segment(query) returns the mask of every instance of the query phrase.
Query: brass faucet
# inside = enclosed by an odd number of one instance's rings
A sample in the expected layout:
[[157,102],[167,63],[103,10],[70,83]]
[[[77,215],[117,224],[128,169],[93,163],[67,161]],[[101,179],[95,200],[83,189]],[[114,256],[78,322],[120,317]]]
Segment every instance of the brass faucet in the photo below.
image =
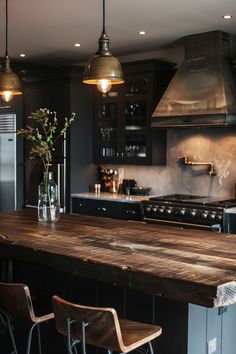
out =
[[215,167],[214,169],[214,164],[211,162],[197,162],[188,160],[187,156],[181,155],[179,157],[178,155],[178,160],[179,160],[183,161],[185,165],[195,166],[202,165],[207,165],[208,167],[208,175],[211,176],[215,176],[216,174]]

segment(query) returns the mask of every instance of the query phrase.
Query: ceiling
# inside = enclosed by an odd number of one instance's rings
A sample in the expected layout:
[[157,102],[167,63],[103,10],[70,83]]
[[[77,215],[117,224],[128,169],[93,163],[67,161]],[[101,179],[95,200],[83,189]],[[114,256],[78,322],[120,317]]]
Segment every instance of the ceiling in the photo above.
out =
[[[97,49],[97,40],[101,33],[102,19],[102,0],[9,0],[9,55],[13,59],[52,65],[60,65],[85,62]],[[185,0],[106,0],[106,29],[110,39],[110,45],[112,53],[119,57],[134,53],[138,53],[157,50],[166,46],[170,46],[185,36],[190,34],[204,32],[211,30],[222,30],[236,35],[236,0],[200,0],[196,1]],[[5,0],[0,0],[0,57],[4,57],[5,49]],[[227,13],[234,17],[227,21],[221,17]],[[147,35],[141,36],[137,33],[141,30],[145,30]],[[19,57],[20,53],[26,53],[26,58]],[[81,47],[75,47],[74,43],[80,43]]]

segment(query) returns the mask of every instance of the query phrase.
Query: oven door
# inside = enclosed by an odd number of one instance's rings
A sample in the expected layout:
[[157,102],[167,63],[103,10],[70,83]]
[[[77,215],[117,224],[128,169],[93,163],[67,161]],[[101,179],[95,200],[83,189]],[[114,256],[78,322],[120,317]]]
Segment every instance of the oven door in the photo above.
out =
[[[149,223],[155,223],[170,226],[175,226],[183,228],[189,228],[201,230],[205,230],[212,231],[220,233],[223,232],[222,227],[220,224],[215,224],[209,225],[190,223],[186,222],[178,221],[165,220],[156,218],[154,219],[146,217],[144,217],[144,221],[148,222]],[[236,225],[236,219],[235,221],[235,227]],[[236,218],[236,213],[235,216]]]

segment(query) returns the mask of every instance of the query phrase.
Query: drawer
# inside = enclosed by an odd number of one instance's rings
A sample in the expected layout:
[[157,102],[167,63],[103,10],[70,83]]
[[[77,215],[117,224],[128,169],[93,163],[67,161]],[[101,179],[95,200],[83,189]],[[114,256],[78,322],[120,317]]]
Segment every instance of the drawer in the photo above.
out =
[[142,220],[143,217],[140,203],[132,203],[112,201],[100,200],[95,199],[77,198],[72,198],[72,212],[82,214],[94,216],[99,216],[115,218],[131,220]]

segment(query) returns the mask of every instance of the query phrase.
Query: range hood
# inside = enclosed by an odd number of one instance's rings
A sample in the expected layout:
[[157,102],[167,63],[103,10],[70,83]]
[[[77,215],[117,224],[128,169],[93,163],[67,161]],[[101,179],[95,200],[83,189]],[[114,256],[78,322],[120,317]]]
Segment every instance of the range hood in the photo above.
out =
[[228,34],[220,31],[213,31],[185,37],[185,48],[186,58],[174,76],[157,106],[152,116],[152,127],[184,127],[207,126],[223,126],[236,125],[236,85],[232,70],[230,63],[231,52],[234,44],[234,38]]

